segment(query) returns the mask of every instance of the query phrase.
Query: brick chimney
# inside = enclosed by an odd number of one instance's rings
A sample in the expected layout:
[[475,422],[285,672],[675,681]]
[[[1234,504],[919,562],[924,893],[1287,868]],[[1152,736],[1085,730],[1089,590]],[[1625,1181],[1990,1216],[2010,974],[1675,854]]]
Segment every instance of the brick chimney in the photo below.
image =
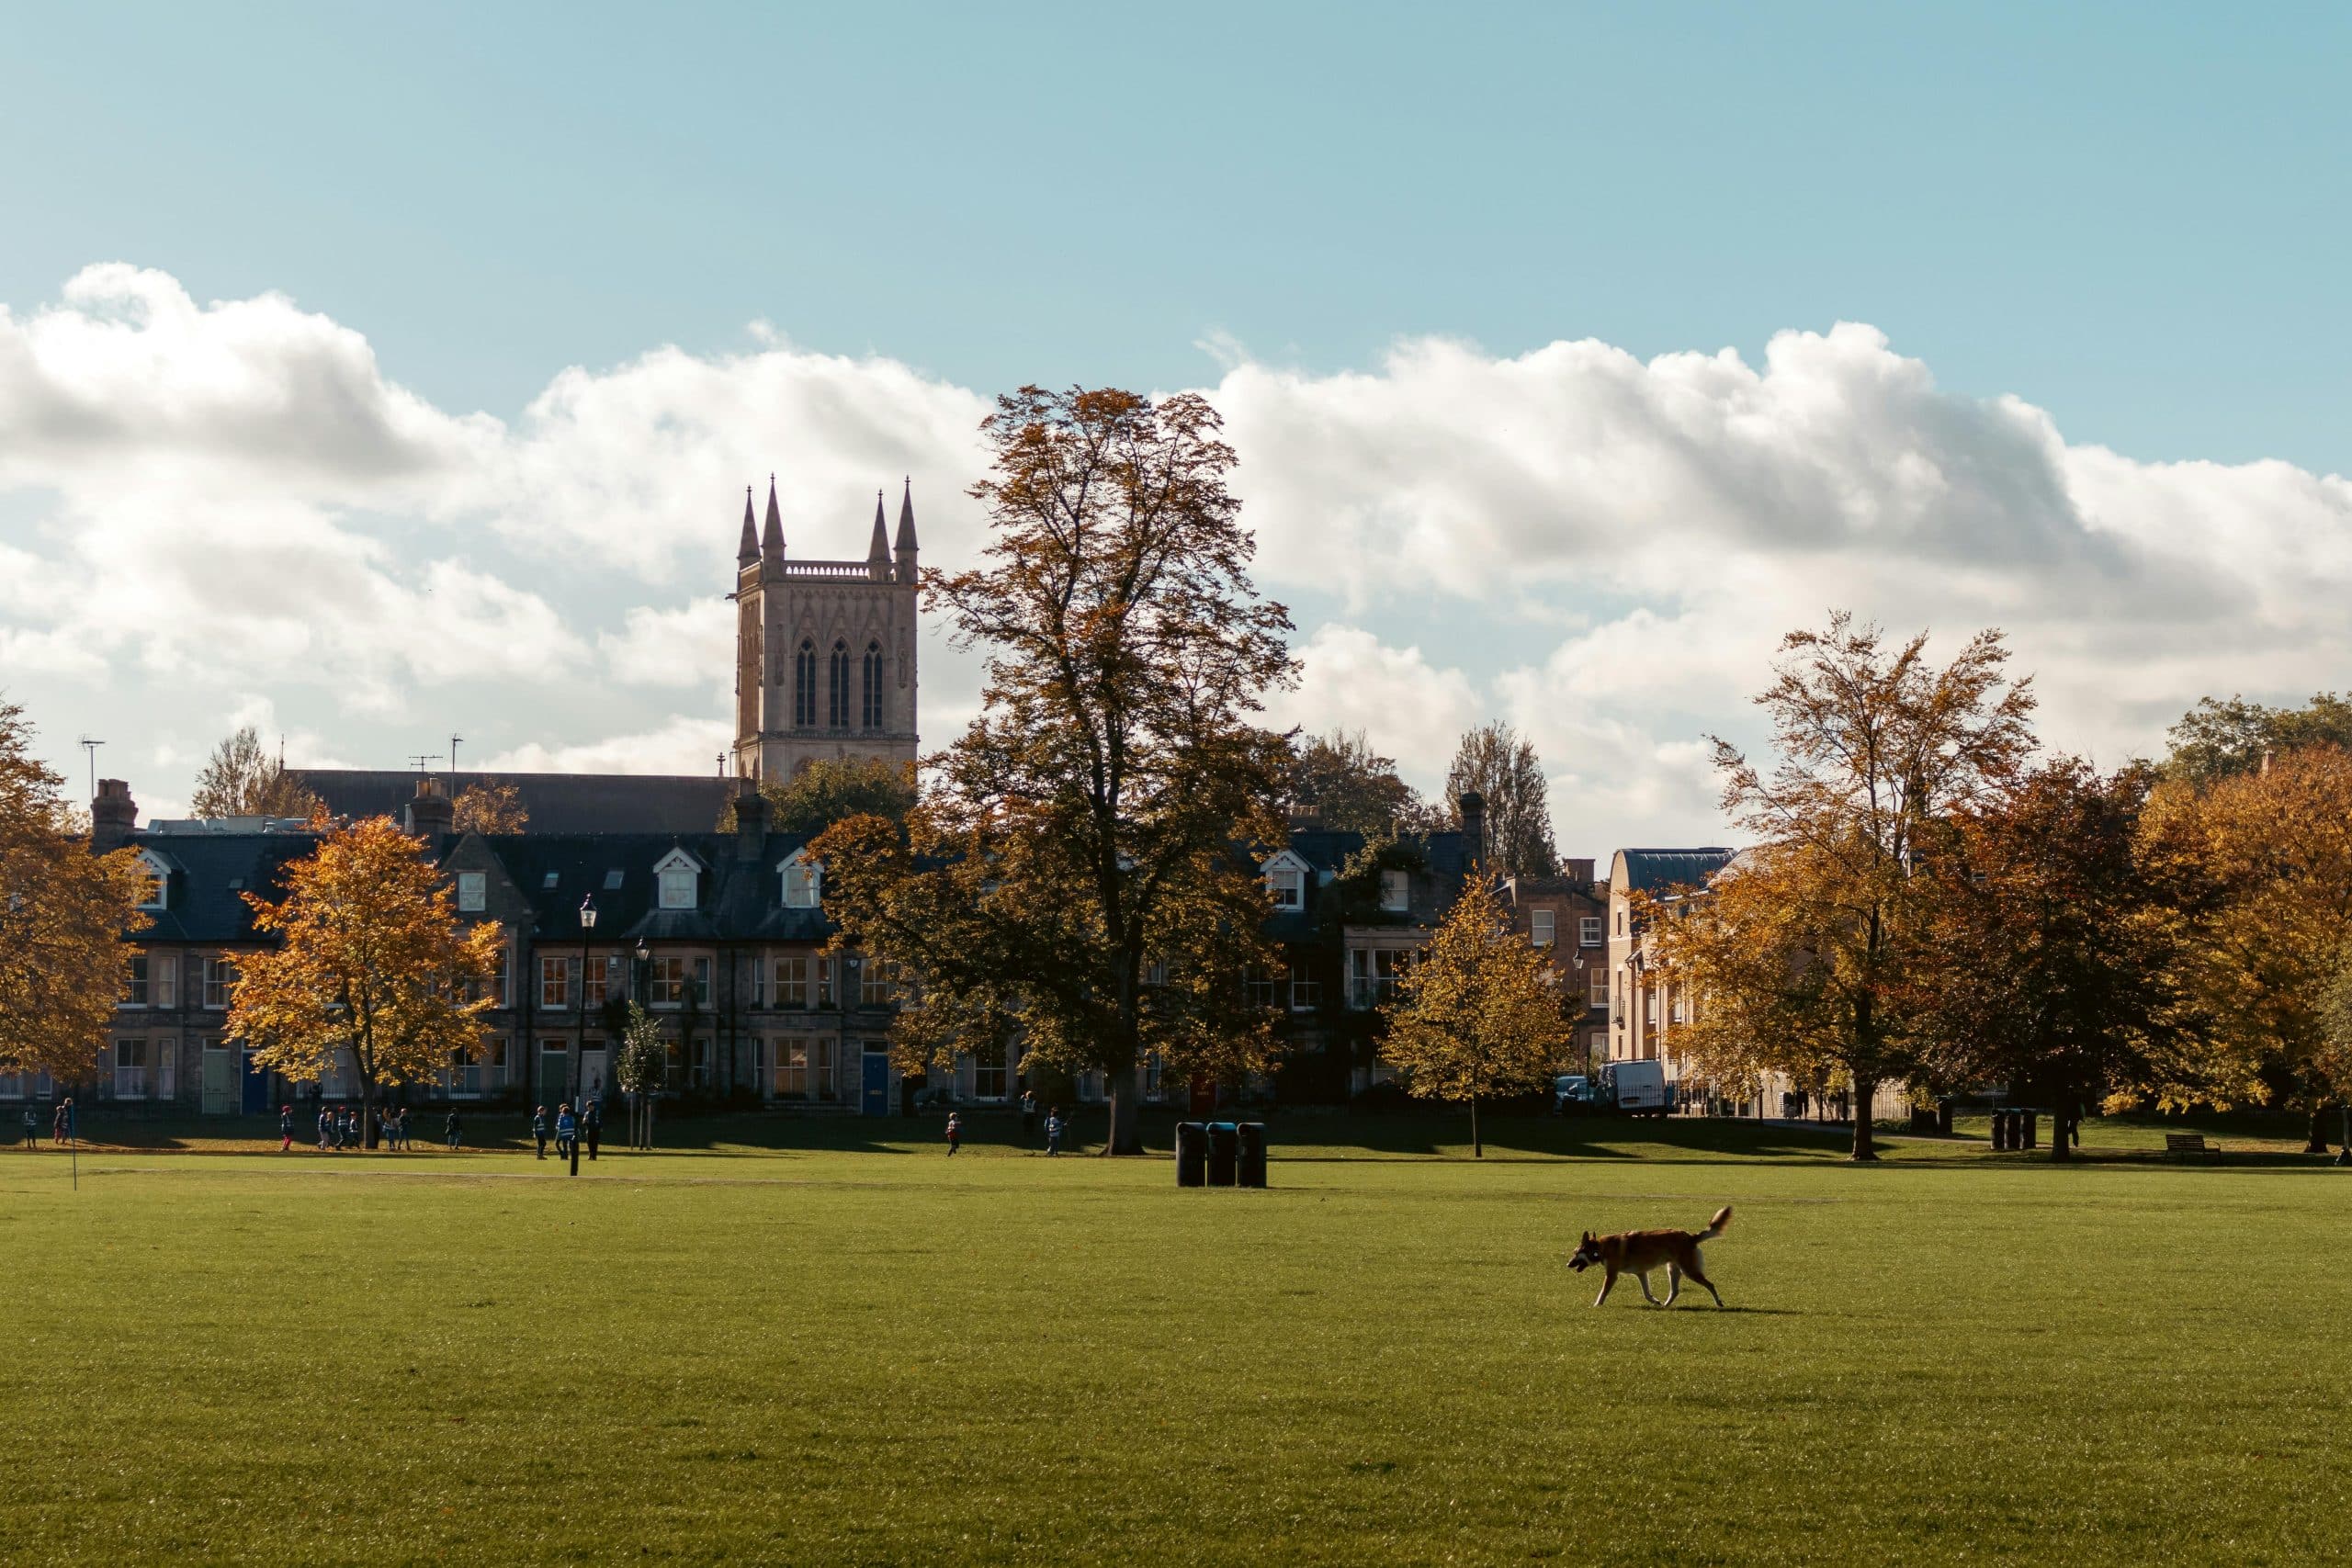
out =
[[1461,819],[1463,834],[1467,841],[1470,858],[1474,861],[1484,861],[1487,857],[1485,803],[1481,793],[1467,790],[1458,798],[1457,807]]
[[754,780],[739,776],[734,805],[736,826],[736,854],[739,861],[752,862],[763,854],[768,829],[769,806],[758,791]]
[[116,779],[101,779],[97,784],[97,792],[92,803],[92,846],[95,852],[103,853],[123,847],[137,829],[137,807],[127,782]]
[[447,795],[442,780],[428,777],[418,780],[415,795],[407,807],[407,830],[419,838],[428,839],[454,832],[454,804]]

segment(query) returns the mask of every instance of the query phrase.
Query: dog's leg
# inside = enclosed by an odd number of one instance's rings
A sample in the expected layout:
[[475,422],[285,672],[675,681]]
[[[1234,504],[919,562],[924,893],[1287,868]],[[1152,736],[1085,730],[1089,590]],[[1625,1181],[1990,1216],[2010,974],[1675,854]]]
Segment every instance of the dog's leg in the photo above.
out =
[[1592,1305],[1597,1308],[1603,1304],[1613,1288],[1618,1277],[1616,1269],[1611,1269],[1606,1271],[1603,1284]]
[[1655,1306],[1660,1304],[1651,1291],[1648,1271],[1644,1270],[1635,1272],[1645,1302]]
[[1705,1276],[1694,1259],[1694,1266],[1688,1270],[1689,1278],[1708,1290],[1719,1310],[1724,1306],[1718,1291]]
[[1662,1304],[1670,1308],[1678,1299],[1682,1271],[1676,1264],[1668,1263],[1667,1267],[1667,1274],[1668,1285],[1667,1297]]

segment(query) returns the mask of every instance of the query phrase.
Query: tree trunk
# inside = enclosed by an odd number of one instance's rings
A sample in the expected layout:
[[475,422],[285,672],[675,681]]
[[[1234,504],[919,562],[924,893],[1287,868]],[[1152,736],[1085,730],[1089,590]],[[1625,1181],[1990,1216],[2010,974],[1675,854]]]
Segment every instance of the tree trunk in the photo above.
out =
[[1123,1067],[1104,1073],[1109,1091],[1109,1124],[1102,1154],[1106,1156],[1140,1156],[1143,1151],[1136,1111],[1139,1090],[1136,1065],[1132,1059]]
[[2051,1113],[2051,1145],[2050,1158],[2054,1162],[2064,1163],[2071,1158],[2070,1145],[2072,1141],[2070,1132],[2073,1122],[2072,1111],[2078,1102],[2070,1097],[2054,1098]]
[[372,1079],[363,1075],[361,1091],[361,1147],[363,1152],[377,1150],[378,1144],[374,1106],[375,1085]]
[[1476,1095],[1469,1096],[1469,1105],[1474,1158],[1483,1158],[1483,1145],[1479,1127]]
[[2325,1155],[2328,1151],[2328,1145],[2325,1108],[2323,1102],[2314,1104],[2310,1116],[2306,1153]]
[[1877,1157],[1872,1140],[1871,1107],[1875,1097],[1876,1080],[1857,1076],[1852,1082],[1853,1140],[1850,1158],[1857,1162],[1875,1161]]

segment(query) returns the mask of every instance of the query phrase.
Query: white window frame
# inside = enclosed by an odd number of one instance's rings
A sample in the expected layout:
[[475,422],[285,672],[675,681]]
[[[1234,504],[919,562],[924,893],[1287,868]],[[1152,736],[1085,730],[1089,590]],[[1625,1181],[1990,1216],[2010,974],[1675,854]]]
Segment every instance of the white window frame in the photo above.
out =
[[1530,911],[1531,929],[1530,933],[1532,945],[1541,948],[1549,948],[1555,946],[1555,917],[1553,909],[1538,908]]
[[665,910],[693,909],[698,906],[700,863],[682,850],[674,850],[656,863],[653,869],[656,880],[657,907]]
[[1391,868],[1381,871],[1379,907],[1382,911],[1391,913],[1405,913],[1410,908],[1410,872],[1400,868]]
[[119,1038],[114,1043],[112,1067],[113,1098],[117,1100],[143,1100],[149,1098],[149,1043],[144,1036]]
[[236,965],[233,960],[224,955],[203,959],[203,982],[202,1007],[209,1010],[221,1010],[227,1009],[236,978]]
[[572,961],[570,957],[541,954],[540,963],[538,1008],[545,1010],[571,1010]]
[[487,874],[480,871],[459,871],[456,876],[456,907],[458,913],[481,913],[486,909]]
[[1611,989],[1609,971],[1603,967],[1597,967],[1589,972],[1588,995],[1589,1005],[1596,1007],[1606,1007],[1609,1003]]
[[1319,980],[1302,968],[1293,964],[1288,971],[1288,1010],[1295,1013],[1311,1012],[1317,1010],[1321,1003],[1321,986]]
[[784,907],[793,908],[816,908],[821,907],[823,873],[822,864],[808,857],[803,850],[796,852],[779,864],[780,887],[779,896]]
[[141,911],[154,912],[168,908],[170,879],[170,867],[161,857],[143,848],[136,852],[143,882],[141,901],[137,906]]
[[1598,916],[1584,916],[1579,918],[1579,945],[1583,947],[1599,947],[1604,943],[1603,919]]
[[1261,867],[1261,879],[1274,910],[1279,913],[1302,912],[1306,909],[1307,891],[1311,884],[1310,869],[1301,858],[1287,850],[1270,857]]

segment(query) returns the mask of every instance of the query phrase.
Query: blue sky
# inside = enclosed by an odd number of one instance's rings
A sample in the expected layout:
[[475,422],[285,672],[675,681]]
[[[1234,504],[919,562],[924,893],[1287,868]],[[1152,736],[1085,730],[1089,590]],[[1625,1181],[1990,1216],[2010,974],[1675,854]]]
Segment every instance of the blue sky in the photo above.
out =
[[[1587,338],[1645,362],[1728,350],[1760,372],[1775,336],[1865,321],[1884,339],[1829,378],[1847,390],[1910,364],[1931,375],[1930,434],[2017,398],[2054,423],[2075,546],[2117,536],[2090,495],[2137,495],[2086,450],[2152,467],[2173,488],[2142,510],[2222,505],[2167,464],[2229,466],[2261,554],[2339,520],[2324,478],[2352,468],[2345,257],[2352,254],[2352,11],[2320,7],[1969,6],[448,7],[33,7],[12,17],[0,64],[0,299],[19,324],[63,305],[68,278],[115,262],[174,278],[198,306],[277,296],[364,339],[382,382],[454,421],[481,410],[514,431],[566,367],[614,378],[664,344],[718,366],[782,351],[903,367],[924,386],[981,395],[1025,380],[1274,390],[1244,463],[1272,476],[1352,416],[1351,377],[1396,390],[1397,349],[1435,338],[1475,346],[1509,425],[1512,363]],[[1272,546],[1306,639],[1330,625],[1459,676],[1470,707],[1540,713],[1611,685],[1561,649],[1589,626],[1701,615],[1665,564],[1615,577],[1572,550],[1500,611],[1463,581],[1436,604],[1325,579]],[[234,479],[385,551],[393,579],[435,556],[536,593],[589,648],[640,608],[684,616],[713,569],[663,561],[577,584],[501,501],[316,491],[248,466]],[[30,649],[59,627],[22,588],[0,616],[19,636],[5,684],[61,746],[93,723],[130,732],[154,708],[266,711],[347,761],[385,749],[324,691],[265,669],[200,672],[132,637],[72,671]],[[0,473],[0,563],[67,582],[107,479],[65,453]],[[550,706],[546,734],[515,720],[523,689],[483,685],[389,718],[493,728],[548,757],[663,716],[658,693],[624,714]],[[1566,429],[1605,446],[1621,427],[1611,412],[1530,432],[1525,482],[1485,502],[1509,572],[1510,528],[1550,538],[1568,511],[1605,536],[1606,501],[1545,491]],[[2245,588],[2279,657],[2213,676],[2285,694],[2343,682],[2301,616]],[[2188,673],[2123,714],[2073,716],[2089,745],[2145,745],[2152,716],[2196,696]],[[1658,695],[1628,757],[1684,742],[1718,699],[1700,684]],[[1598,810],[1611,831],[1707,829],[1684,786]],[[1452,547],[1442,517],[1380,525],[1378,497],[1346,503],[1371,529],[1350,548]],[[1851,440],[1860,469],[1885,476],[1915,441],[1863,418]],[[81,460],[165,480],[151,430]],[[2068,638],[2057,626],[2027,650],[2057,668],[2140,634]],[[875,443],[876,460],[920,462],[930,413]],[[1825,570],[1768,528],[1747,541],[1802,581]],[[1907,576],[1884,555],[1846,563],[1858,592]],[[157,800],[185,793],[186,763],[148,761]],[[161,582],[141,614],[226,586]],[[2133,601],[2130,627],[2162,619],[2170,588]],[[2014,584],[1963,605],[2010,617]],[[847,513],[849,475],[806,502]],[[1617,370],[1560,367],[1586,393]],[[1443,465],[1395,489],[1446,491]]]

